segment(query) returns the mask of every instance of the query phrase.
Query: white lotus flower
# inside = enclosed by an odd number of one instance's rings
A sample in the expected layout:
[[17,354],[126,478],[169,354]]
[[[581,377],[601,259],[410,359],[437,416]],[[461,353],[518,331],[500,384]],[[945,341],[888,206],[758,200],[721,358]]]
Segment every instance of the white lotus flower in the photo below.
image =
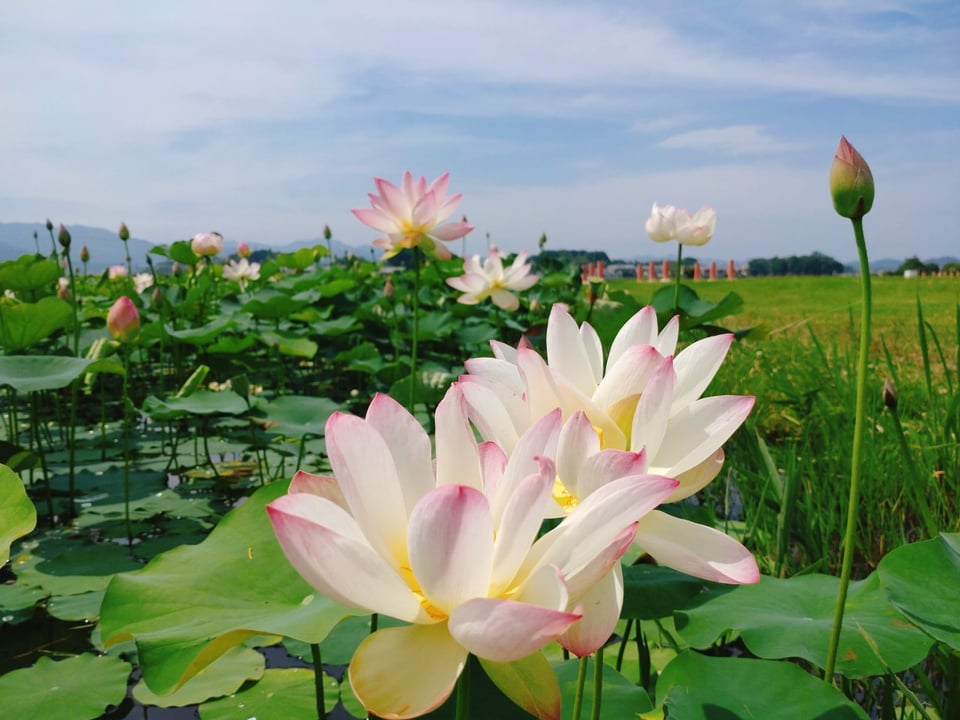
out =
[[508,311],[516,311],[519,307],[519,301],[514,292],[527,290],[535,284],[539,278],[539,274],[531,274],[531,265],[527,261],[527,250],[519,253],[509,267],[505,269],[502,262],[503,258],[496,246],[491,246],[486,260],[481,264],[479,254],[464,260],[464,275],[446,279],[447,284],[465,294],[458,298],[458,302],[465,304],[477,304],[489,297],[498,307]]

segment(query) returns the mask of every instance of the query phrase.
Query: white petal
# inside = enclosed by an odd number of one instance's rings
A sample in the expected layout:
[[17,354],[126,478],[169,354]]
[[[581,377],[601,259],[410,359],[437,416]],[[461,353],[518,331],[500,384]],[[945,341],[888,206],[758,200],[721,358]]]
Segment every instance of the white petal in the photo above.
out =
[[366,414],[366,422],[378,432],[387,445],[395,463],[408,514],[419,499],[435,486],[430,439],[418,421],[402,406],[388,395],[377,394],[371,403]]
[[617,562],[610,571],[598,582],[593,584],[586,594],[574,600],[582,607],[583,618],[569,627],[559,639],[560,644],[578,657],[583,657],[592,653],[605,644],[615,630],[619,618],[623,600],[623,580],[621,566]]
[[702,339],[683,349],[674,359],[674,369],[677,375],[677,384],[675,390],[674,405],[675,411],[697,400],[710,383],[721,365],[733,340],[733,334],[725,334]]
[[651,345],[636,345],[629,348],[614,362],[609,362],[606,375],[597,388],[593,396],[594,402],[599,406],[608,410],[624,399],[632,397],[634,403],[644,389],[652,374],[663,361],[663,356]]
[[528,415],[527,409],[519,395],[512,395],[499,384],[483,376],[466,375],[460,379],[459,386],[469,405],[469,415],[482,437],[497,443],[508,453],[512,451],[519,439],[518,427],[525,427]]
[[520,483],[510,495],[501,515],[500,521],[495,524],[496,532],[494,564],[490,582],[490,593],[495,595],[504,592],[510,585],[537,536],[542,524],[546,504],[553,486],[553,478],[546,473],[529,476]]
[[608,371],[620,358],[627,349],[635,345],[655,345],[658,330],[656,313],[652,306],[646,306],[635,314],[623,326],[617,334],[611,346],[607,362]]
[[631,439],[631,449],[636,451],[645,450],[648,459],[655,457],[666,435],[671,414],[676,378],[671,357],[667,357],[662,362],[650,379],[638,403],[632,420]]
[[666,499],[666,503],[676,502],[693,495],[705,487],[720,473],[724,460],[724,450],[720,448],[705,460],[696,466],[675,476],[679,484],[676,490]]
[[435,437],[436,445],[436,485],[452,484],[465,485],[479,490],[483,489],[478,449],[474,433],[467,416],[467,403],[459,386],[455,383],[449,389],[437,407],[435,419],[436,429]]
[[655,346],[660,354],[666,356],[671,356],[675,354],[679,331],[679,316],[673,316],[664,327],[660,333],[656,341]]
[[595,348],[587,348],[575,320],[561,304],[553,305],[548,322],[546,337],[547,359],[551,370],[561,375],[574,387],[588,397],[592,396],[601,378],[594,372],[594,362],[589,355]]
[[741,543],[716,529],[671,516],[661,511],[654,511],[642,518],[638,526],[635,542],[661,564],[694,576],[722,583],[753,583],[759,581],[759,571],[753,556]]

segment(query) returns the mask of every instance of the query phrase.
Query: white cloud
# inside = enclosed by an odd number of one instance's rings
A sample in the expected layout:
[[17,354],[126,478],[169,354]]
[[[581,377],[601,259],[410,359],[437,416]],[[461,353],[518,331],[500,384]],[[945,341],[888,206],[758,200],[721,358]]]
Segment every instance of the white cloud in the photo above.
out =
[[674,149],[690,149],[712,151],[732,155],[763,155],[800,149],[805,145],[794,141],[778,140],[770,136],[761,125],[735,125],[716,128],[704,128],[671,136],[658,143],[659,147]]

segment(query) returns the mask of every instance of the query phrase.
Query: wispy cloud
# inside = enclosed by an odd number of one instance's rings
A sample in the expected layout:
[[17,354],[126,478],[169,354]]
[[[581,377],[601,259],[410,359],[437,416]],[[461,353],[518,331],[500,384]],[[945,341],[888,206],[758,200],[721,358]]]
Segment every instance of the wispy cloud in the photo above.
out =
[[731,155],[768,155],[772,153],[788,152],[803,148],[806,144],[793,141],[778,140],[770,136],[761,125],[734,125],[717,128],[704,128],[671,136],[658,143],[659,147],[671,149],[687,149],[706,150]]

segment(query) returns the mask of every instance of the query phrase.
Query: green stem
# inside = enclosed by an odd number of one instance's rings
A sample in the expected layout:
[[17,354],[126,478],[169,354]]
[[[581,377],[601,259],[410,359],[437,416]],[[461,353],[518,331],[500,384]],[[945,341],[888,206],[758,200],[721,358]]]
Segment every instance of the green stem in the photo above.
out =
[[674,313],[678,312],[679,308],[679,298],[682,270],[682,255],[683,245],[678,242],[678,248],[676,268],[675,293],[674,294]]
[[579,663],[576,690],[571,718],[574,720],[580,720],[583,702],[583,696],[588,664],[589,656],[580,657]]
[[869,265],[861,218],[853,218],[852,222],[856,239],[861,275],[861,327],[857,373],[855,423],[852,452],[850,485],[840,580],[826,662],[824,680],[832,685],[847,592],[851,577],[854,552],[854,537],[857,519],[860,466],[865,419],[866,380],[870,341],[872,300]]
[[470,693],[471,657],[468,656],[464,667],[457,681],[455,716],[455,720],[467,720],[469,717]]
[[928,497],[924,491],[925,482],[926,478],[920,473],[912,453],[908,445],[897,408],[894,406],[889,408],[899,443],[899,447],[905,463],[910,471],[912,482],[908,483],[913,500],[921,516],[927,537],[932,538],[937,536],[937,524],[933,517],[929,507]]
[[325,700],[321,656],[319,644],[313,643],[311,648],[315,677],[315,683],[316,703],[318,720],[326,720]]
[[[69,424],[67,430],[68,468],[68,489],[70,513],[71,517],[75,508],[75,450],[79,377],[71,383]],[[70,293],[70,301],[73,317],[73,355],[79,358],[79,348],[80,326],[78,316],[78,296],[75,276],[69,252],[65,252],[67,262]]]
[[592,707],[591,720],[600,720],[603,682],[603,671],[604,667],[603,654],[604,650],[602,646],[595,652],[595,666],[593,696],[593,703]]
[[128,349],[124,345],[121,349],[121,355],[123,367],[121,400],[122,404],[123,444],[124,471],[123,475],[124,495],[124,514],[128,545],[128,551],[132,556],[133,550],[132,528],[130,514],[130,489],[129,485],[130,445],[130,432],[128,412],[129,369],[129,356]]
[[52,527],[55,523],[55,517],[52,499],[52,491],[50,483],[50,476],[42,446],[40,433],[39,429],[40,425],[39,408],[39,391],[33,391],[29,393],[31,404],[31,427],[36,449],[36,454],[39,459],[44,479],[44,483],[45,497],[49,522]]
[[634,622],[633,618],[628,618],[626,624],[623,635],[620,642],[615,668],[619,672],[621,670],[626,648],[632,628]]
[[419,325],[419,314],[420,310],[419,302],[421,264],[421,251],[419,247],[412,248],[414,260],[414,283],[412,303],[412,310],[413,314],[412,325],[411,358],[410,363],[411,367],[409,397],[409,409],[410,413],[415,413],[415,394]]

